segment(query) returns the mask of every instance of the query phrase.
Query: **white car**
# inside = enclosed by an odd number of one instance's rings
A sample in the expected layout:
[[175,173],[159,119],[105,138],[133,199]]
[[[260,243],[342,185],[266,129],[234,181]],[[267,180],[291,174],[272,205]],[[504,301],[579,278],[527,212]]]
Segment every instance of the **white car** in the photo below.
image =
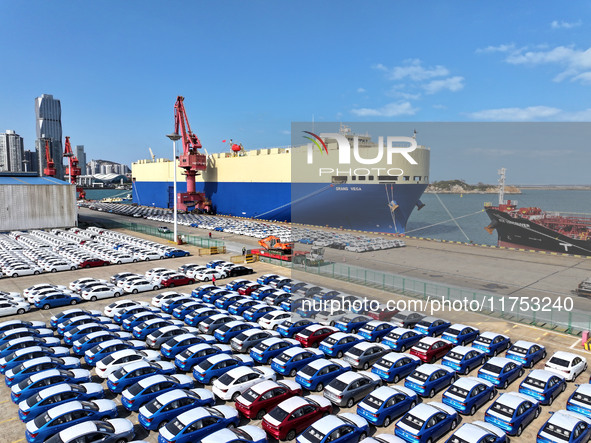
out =
[[29,294],[33,292],[38,291],[45,289],[53,289],[57,291],[64,291],[68,289],[66,286],[60,285],[56,285],[47,283],[43,283],[41,284],[37,284],[23,290],[23,296],[27,298]]
[[156,307],[160,307],[163,303],[174,298],[176,298],[184,295],[175,291],[167,291],[157,295],[152,298],[151,304]]
[[0,295],[0,301],[5,302],[5,301],[14,302],[24,302],[26,301],[25,298],[18,296],[8,296]]
[[4,274],[11,277],[17,277],[29,275],[37,275],[44,271],[39,266],[34,266],[16,265],[18,266],[4,268],[3,271]]
[[[130,420],[123,418],[117,418],[113,419],[95,420],[84,421],[75,425],[72,425],[56,434],[56,440],[65,443],[74,443],[94,441],[103,436],[110,441],[125,441],[133,439],[134,431],[134,425]],[[118,436],[117,440],[112,440],[108,438]],[[121,436],[125,436],[125,438],[118,438]]]
[[206,436],[201,441],[201,443],[227,443],[237,441],[267,441],[267,436],[265,431],[258,426],[250,425],[244,425],[236,428],[227,428],[221,429]]
[[587,362],[585,358],[575,354],[563,351],[556,351],[545,364],[545,370],[564,376],[567,381],[574,381],[578,375],[587,370]]
[[151,282],[147,280],[139,279],[141,280],[134,280],[125,284],[123,290],[127,293],[131,293],[136,294],[139,292],[143,292],[148,291],[155,290],[159,289],[159,285]]
[[120,300],[112,303],[104,308],[104,315],[108,317],[113,317],[120,311],[131,307],[140,306],[144,306],[146,307],[150,305],[146,302],[138,301],[135,300],[126,299]]
[[193,267],[188,269],[185,274],[186,275],[191,278],[195,278],[195,276],[197,273],[206,271],[210,268],[208,268],[205,266],[200,265],[200,266]]
[[159,351],[149,350],[136,350],[128,349],[126,350],[117,351],[105,357],[96,363],[96,374],[101,378],[105,379],[116,370],[130,363],[142,360],[147,361],[157,361],[161,359],[161,354]]
[[172,271],[173,270],[166,268],[160,267],[158,268],[153,268],[145,272],[145,277],[149,280],[153,279],[156,275],[162,272]]
[[175,271],[164,271],[166,272],[159,273],[154,276],[153,276],[151,280],[153,284],[161,285],[162,281],[176,275],[179,275],[179,273]]
[[16,300],[16,299],[20,299],[24,300],[24,297],[20,295],[22,294],[18,292],[16,292],[0,291],[0,297],[4,297],[4,298]]
[[0,316],[6,316],[10,315],[19,314],[19,315],[23,314],[31,309],[31,305],[27,302],[0,301]]
[[115,297],[119,297],[122,293],[121,289],[111,285],[105,285],[103,286],[95,287],[89,290],[81,292],[81,297],[85,300],[94,301],[98,299],[101,299]]
[[58,271],[62,271],[75,270],[77,269],[77,267],[74,263],[63,261],[56,262],[58,261],[55,262],[47,263],[43,268],[45,271],[54,273]]
[[130,263],[134,263],[138,261],[134,256],[127,254],[121,254],[117,255],[110,255],[107,260],[114,264]]
[[283,323],[282,322],[291,318],[291,313],[281,310],[275,310],[277,311],[272,311],[266,314],[258,320],[258,322],[262,328],[267,329],[271,329],[275,330],[279,324]]
[[212,392],[219,398],[223,400],[230,400],[234,401],[245,391],[252,386],[264,380],[276,380],[276,373],[271,368],[263,367],[254,368],[245,366],[240,366],[229,371],[222,375],[213,383]]
[[104,282],[106,281],[102,280],[99,280],[95,278],[87,277],[79,279],[78,279],[70,283],[69,288],[70,290],[75,291],[77,292],[82,286],[99,281]]
[[159,253],[154,251],[147,251],[143,252],[140,252],[137,257],[141,260],[147,261],[154,260],[158,260],[164,258],[164,254]]
[[146,279],[144,276],[140,275],[131,275],[118,280],[117,279],[116,286],[117,286],[123,289],[125,285],[134,281],[144,280]]
[[216,280],[220,279],[225,278],[227,277],[226,273],[225,273],[221,271],[211,269],[207,269],[207,270],[199,272],[196,273],[194,277],[197,280],[206,282],[208,281],[212,281],[214,276]]

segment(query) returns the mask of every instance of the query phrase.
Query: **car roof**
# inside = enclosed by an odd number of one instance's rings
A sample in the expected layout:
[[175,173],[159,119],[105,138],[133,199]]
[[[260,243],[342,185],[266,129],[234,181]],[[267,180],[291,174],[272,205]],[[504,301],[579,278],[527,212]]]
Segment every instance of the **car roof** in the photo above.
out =
[[583,359],[584,358],[576,354],[564,351],[557,351],[552,355],[550,359],[553,357],[555,357],[566,360],[571,361],[578,357]]
[[497,336],[501,336],[505,338],[509,338],[509,337],[503,334],[498,333],[489,331],[486,331],[479,334],[479,337],[485,338],[492,339],[496,338]]
[[326,434],[337,427],[345,423],[343,420],[336,415],[328,415],[315,422],[311,426],[325,434]]
[[509,363],[518,363],[514,360],[503,357],[494,357],[490,359],[489,359],[487,363],[492,364],[496,366],[501,366],[503,367]]
[[565,429],[573,429],[580,421],[584,421],[587,424],[591,424],[591,420],[587,417],[572,411],[564,410],[560,410],[555,412],[554,412],[548,421],[549,423],[558,424]]
[[385,360],[389,362],[395,363],[401,359],[405,358],[407,357],[412,359],[413,360],[420,360],[417,356],[410,354],[392,352],[387,354],[382,357]]
[[450,368],[439,364],[424,364],[417,367],[416,370],[422,373],[430,375],[431,374],[438,370],[442,369],[446,371],[446,372],[450,372],[454,371]]
[[427,336],[428,337],[423,337],[420,341],[421,343],[425,343],[426,344],[431,345],[437,342],[442,341],[446,343],[451,343],[448,341],[440,338]]
[[474,377],[460,377],[452,384],[455,386],[463,389],[470,390],[477,385],[484,384],[491,387],[491,383],[486,380],[480,378]]
[[270,380],[266,380],[252,386],[251,389],[259,395],[273,388],[279,387],[279,385],[274,381]]
[[363,377],[362,375],[356,372],[352,371],[348,371],[341,374],[337,377],[339,381],[343,382],[348,384]]
[[497,398],[495,402],[498,402],[511,408],[516,409],[519,405],[525,401],[529,401],[537,405],[538,400],[524,394],[519,393],[515,392],[509,393],[503,393]]
[[387,400],[389,398],[393,395],[400,393],[402,393],[408,396],[415,396],[416,394],[415,392],[405,387],[399,386],[382,386],[374,390],[371,394],[372,396],[383,401]]
[[449,329],[457,329],[461,330],[469,327],[473,329],[477,329],[474,327],[459,323],[455,323],[450,326]]
[[528,349],[531,348],[533,346],[537,346],[544,347],[536,343],[523,340],[519,340],[512,345],[514,346]]
[[288,399],[287,399],[280,403],[281,409],[282,409],[289,413],[302,406],[308,405],[310,403],[305,399],[299,396],[295,396]]
[[455,346],[452,350],[452,352],[458,353],[462,355],[466,355],[467,353],[471,351],[475,351],[483,355],[483,351],[479,349],[471,347],[463,346]]
[[530,377],[541,381],[547,382],[550,378],[555,377],[560,377],[564,379],[564,376],[546,370],[540,369],[536,369],[531,371],[530,372],[526,378]]

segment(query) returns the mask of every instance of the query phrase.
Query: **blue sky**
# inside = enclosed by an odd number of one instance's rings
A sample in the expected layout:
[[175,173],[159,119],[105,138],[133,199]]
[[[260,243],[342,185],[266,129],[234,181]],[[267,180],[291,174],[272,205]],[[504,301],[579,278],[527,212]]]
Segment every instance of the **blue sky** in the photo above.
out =
[[[173,106],[177,95],[184,95],[191,126],[210,153],[228,149],[221,141],[230,138],[243,143],[247,149],[290,144],[291,121],[489,122],[586,122],[591,120],[591,89],[590,4],[584,2],[514,1],[483,2],[313,1],[109,1],[93,2],[0,0],[3,67],[0,71],[0,130],[13,129],[24,137],[26,150],[33,148],[35,139],[34,98],[45,92],[62,100],[62,129],[74,144],[85,144],[88,159],[101,158],[128,163],[149,156],[148,146],[159,156],[169,156],[170,142],[163,136],[173,130]],[[507,166],[514,183],[591,183],[588,167],[591,157],[587,142],[579,138],[565,146],[518,144],[516,148],[482,149],[479,141],[462,149],[447,145],[438,150],[437,140],[428,140],[432,150],[431,179],[462,178],[470,182],[495,182],[497,168]]]

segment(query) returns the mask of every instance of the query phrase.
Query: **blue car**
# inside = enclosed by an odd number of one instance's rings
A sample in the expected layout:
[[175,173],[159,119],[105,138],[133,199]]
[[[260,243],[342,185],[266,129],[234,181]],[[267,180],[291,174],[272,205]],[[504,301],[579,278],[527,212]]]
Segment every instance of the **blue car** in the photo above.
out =
[[390,332],[396,328],[394,324],[387,322],[376,320],[372,320],[366,324],[359,330],[358,334],[365,339],[373,342],[381,339],[387,335]]
[[237,336],[244,331],[255,328],[260,329],[260,325],[237,320],[226,323],[215,329],[213,334],[216,339],[221,343],[228,344],[231,340],[231,339]]
[[226,428],[215,432],[201,440],[202,443],[267,443],[267,435],[265,431],[259,427],[251,425],[246,425],[236,428]]
[[230,314],[243,316],[244,312],[253,307],[258,305],[263,306],[266,306],[259,301],[251,299],[244,299],[246,300],[239,301],[231,305],[228,310]]
[[20,349],[12,353],[5,357],[0,358],[0,375],[26,361],[36,358],[48,356],[61,357],[65,357],[69,355],[69,349],[65,347],[32,346],[27,348]]
[[10,387],[20,382],[35,373],[50,369],[75,369],[80,367],[80,359],[73,357],[65,357],[59,358],[46,356],[28,360],[13,368],[6,371],[5,374],[5,382],[8,387]]
[[385,381],[395,383],[413,373],[422,362],[419,358],[411,354],[397,353],[389,353],[384,356],[372,366],[371,372],[375,373]]
[[198,388],[194,389],[177,389],[160,394],[156,398],[140,408],[138,416],[139,423],[147,430],[153,430],[155,431],[164,426],[179,415],[191,409],[202,406],[215,406],[215,399],[213,393],[207,389]]
[[111,373],[107,378],[107,388],[112,392],[117,394],[123,392],[126,388],[147,377],[160,374],[165,375],[171,375],[175,374],[175,369],[171,362],[149,362],[144,360],[140,360],[125,365]]
[[404,386],[416,392],[423,397],[433,398],[435,394],[453,383],[457,377],[456,372],[447,367],[437,364],[425,364],[420,366],[410,375],[405,380]]
[[100,383],[86,383],[80,384],[60,383],[46,388],[40,391],[35,395],[30,397],[26,400],[19,403],[19,418],[24,422],[30,421],[46,411],[54,407],[73,400],[86,401],[104,398],[104,390]]
[[184,321],[187,325],[196,327],[202,321],[210,317],[224,312],[222,311],[207,307],[205,308],[201,308],[197,309],[190,313],[185,316]]
[[396,418],[407,412],[418,404],[419,400],[417,394],[413,391],[404,387],[394,386],[395,387],[382,386],[377,389],[365,397],[357,406],[357,414],[364,418],[370,423],[376,426],[381,426],[388,427],[392,422]]
[[134,306],[123,310],[119,310],[113,317],[113,321],[118,324],[122,324],[124,320],[132,317],[141,312],[150,312],[157,313],[156,309],[145,306]]
[[231,354],[232,350],[231,346],[222,344],[210,344],[202,343],[191,346],[177,355],[175,359],[175,366],[182,371],[189,371],[197,364],[214,355],[219,354]]
[[364,325],[373,320],[371,317],[363,315],[350,315],[350,314],[343,317],[333,325],[343,332],[355,333],[361,329]]
[[279,278],[281,278],[282,277],[277,274],[266,274],[257,278],[257,283],[264,285],[268,284],[271,280]]
[[522,376],[524,372],[523,365],[515,361],[501,357],[493,357],[478,370],[478,377],[489,381],[499,388],[506,389],[513,381]]
[[352,347],[364,340],[360,335],[341,332],[337,332],[324,339],[320,344],[318,349],[322,351],[326,356],[340,358]]
[[488,358],[483,351],[471,347],[461,346],[456,346],[445,355],[442,361],[442,364],[453,369],[458,373],[466,375],[472,370],[484,364]]
[[27,422],[25,436],[29,443],[34,443],[46,441],[51,436],[63,430],[80,423],[90,420],[102,420],[108,418],[115,418],[118,416],[116,403],[114,401],[105,399],[86,401],[73,400],[50,409],[44,414],[31,421]]
[[521,383],[519,386],[519,392],[535,398],[543,405],[551,405],[556,397],[561,393],[565,391],[567,383],[564,376],[545,370],[532,370]]
[[539,416],[541,411],[541,407],[536,399],[527,395],[519,393],[502,393],[487,410],[485,414],[484,420],[502,429],[509,435],[520,436],[529,423]]
[[87,324],[103,324],[112,323],[110,319],[106,317],[80,316],[68,319],[61,323],[59,323],[56,331],[58,335],[63,336],[68,332],[80,326]]
[[54,337],[39,337],[31,336],[29,337],[23,337],[14,339],[3,343],[0,347],[0,358],[5,357],[18,350],[23,349],[34,346],[59,346],[61,342],[58,338]]
[[297,340],[288,338],[271,337],[264,340],[250,349],[250,357],[256,362],[260,364],[268,364],[270,360],[281,354],[283,352],[293,347],[301,347],[301,344]]
[[343,360],[329,360],[322,358],[313,361],[297,372],[295,379],[297,383],[311,391],[321,392],[331,381],[340,375],[351,370],[351,366]]
[[203,343],[203,338],[196,335],[192,333],[185,333],[171,338],[167,341],[161,345],[161,352],[164,357],[171,359],[175,359],[176,355],[187,349],[192,346],[198,344]]
[[83,315],[98,316],[102,315],[100,311],[88,310],[77,308],[66,310],[53,315],[50,320],[50,326],[55,329],[56,329],[59,322],[62,322],[70,318]]
[[457,413],[453,408],[438,402],[430,402],[417,405],[404,415],[395,425],[395,435],[406,441],[415,443],[423,443],[436,441],[448,432],[456,428],[459,418]]
[[226,289],[228,289],[233,291],[237,291],[242,287],[247,286],[245,285],[249,284],[253,282],[247,279],[236,279],[226,284]]
[[276,372],[283,375],[294,377],[299,370],[313,361],[324,357],[324,353],[318,349],[294,347],[285,351],[281,354],[273,359],[271,363],[271,368]]
[[228,310],[231,305],[245,298],[246,297],[237,293],[230,293],[216,300],[214,304],[217,308],[221,309]]
[[47,294],[36,299],[34,303],[37,308],[46,310],[52,308],[62,306],[71,305],[75,305],[83,300],[80,296],[75,294],[57,293]]
[[209,306],[207,304],[200,301],[190,301],[183,303],[179,306],[175,307],[172,312],[173,317],[183,321],[187,315],[194,312],[199,309],[206,308]]
[[254,362],[251,357],[242,355],[218,354],[210,357],[195,365],[193,369],[193,377],[198,381],[204,384],[212,383],[222,375],[232,369],[242,366],[254,367]]
[[261,301],[267,296],[277,291],[278,291],[278,289],[270,286],[262,286],[251,293],[251,298],[255,300]]
[[87,323],[76,327],[66,332],[63,339],[66,345],[73,345],[74,342],[94,332],[107,331],[116,333],[121,330],[116,325],[102,324],[91,323]]
[[511,341],[509,337],[505,335],[492,332],[482,332],[472,343],[472,347],[479,349],[485,352],[489,357],[493,357],[506,350],[511,346]]
[[143,323],[148,320],[155,319],[160,319],[164,318],[159,314],[151,311],[143,311],[129,317],[124,320],[121,324],[122,329],[126,331],[133,331],[134,327]]
[[277,311],[276,307],[264,304],[259,306],[254,306],[245,311],[242,315],[248,321],[255,322],[265,315],[270,312]]
[[442,402],[452,407],[462,414],[474,415],[479,408],[493,399],[496,394],[496,389],[492,383],[488,381],[474,377],[462,377],[455,381],[444,393],[442,398]]
[[442,333],[442,338],[449,341],[455,345],[459,345],[464,346],[469,343],[473,342],[478,336],[480,332],[479,330],[470,326],[465,325],[461,324],[453,324]]
[[138,339],[145,340],[148,335],[158,330],[167,326],[171,326],[175,324],[173,321],[160,319],[152,319],[145,322],[133,328],[133,336]]
[[54,332],[50,329],[44,328],[45,329],[25,328],[18,328],[3,332],[0,335],[0,345],[5,343],[19,338],[36,337],[40,338],[43,337],[52,337]]
[[157,374],[143,378],[123,391],[121,398],[121,403],[128,411],[138,411],[140,407],[163,393],[176,389],[189,389],[193,387],[194,382],[190,377],[180,374],[169,375]]
[[539,430],[537,436],[536,443],[560,443],[564,442],[573,443],[584,443],[588,442],[591,436],[591,420],[586,416],[569,411],[560,410],[554,413]]
[[117,333],[110,331],[103,330],[94,332],[72,342],[72,353],[79,356],[83,356],[85,352],[98,344],[108,340],[121,338]]
[[282,291],[278,291],[278,292],[273,293],[264,297],[264,302],[277,307],[281,310],[281,303],[291,298],[290,294]]
[[283,321],[280,325],[278,325],[276,330],[284,337],[292,337],[296,334],[300,332],[310,325],[315,324],[312,320],[306,319],[299,320],[287,320]]
[[190,256],[190,254],[188,251],[179,249],[173,249],[175,250],[166,251],[164,255],[169,258],[173,258],[180,257]]
[[447,329],[451,326],[451,323],[442,319],[437,318],[433,317],[425,317],[415,325],[414,330],[420,333],[424,334],[428,336],[435,337],[441,335]]
[[239,423],[239,418],[238,413],[235,409],[228,406],[219,406],[215,407],[199,407],[191,409],[179,415],[166,425],[159,430],[158,443],[190,443],[200,441],[205,437],[216,431],[227,428],[236,427]]
[[544,346],[534,343],[522,340],[519,340],[510,347],[506,353],[507,358],[517,361],[527,368],[530,368],[537,363],[537,362],[546,358],[546,351]]
[[451,437],[447,439],[445,443],[456,443],[460,442],[471,443],[508,443],[508,438],[503,430],[489,423],[481,421],[475,421],[473,422],[463,424]]
[[211,284],[207,284],[209,285],[205,285],[199,286],[193,289],[191,293],[191,296],[195,298],[202,299],[204,295],[213,290],[219,289],[219,287]]
[[126,341],[119,339],[111,339],[98,344],[85,352],[84,357],[85,362],[90,366],[96,366],[96,363],[100,361],[107,356],[115,352],[127,349],[146,349],[146,344],[143,342],[135,340],[130,341]]
[[234,292],[226,289],[220,288],[218,288],[218,289],[207,292],[202,298],[204,302],[212,304],[215,304],[216,301],[223,297],[227,295],[234,294]]
[[411,348],[421,340],[425,335],[414,330],[405,328],[398,327],[389,332],[382,340],[381,343],[391,348],[397,352],[405,352],[406,350]]
[[591,384],[581,384],[573,393],[568,400],[566,405],[566,409],[583,415],[591,419]]
[[11,387],[11,398],[14,403],[18,403],[36,394],[43,389],[54,384],[65,382],[70,383],[85,383],[90,381],[90,372],[83,369],[64,370],[60,369],[49,369],[32,375],[19,383]]
[[369,426],[366,420],[357,414],[347,413],[342,413],[338,415],[329,415],[320,419],[308,427],[301,435],[296,438],[296,443],[356,443],[366,438],[369,433]]

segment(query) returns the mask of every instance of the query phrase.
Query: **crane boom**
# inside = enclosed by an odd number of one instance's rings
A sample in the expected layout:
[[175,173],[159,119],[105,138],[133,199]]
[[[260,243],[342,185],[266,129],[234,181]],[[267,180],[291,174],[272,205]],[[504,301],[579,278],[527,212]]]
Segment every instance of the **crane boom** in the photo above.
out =
[[49,139],[45,139],[45,148],[46,166],[43,171],[44,175],[46,176],[55,177],[56,173],[55,163],[54,162],[50,154]]
[[[66,174],[69,175],[70,181],[71,184],[76,185],[77,179],[81,174],[81,169],[79,165],[79,160],[74,154],[72,150],[70,141],[68,136],[65,137],[65,142],[64,157],[67,157],[69,162],[68,166],[66,168]],[[85,192],[81,186],[77,186],[76,190],[80,199],[85,199]]]

